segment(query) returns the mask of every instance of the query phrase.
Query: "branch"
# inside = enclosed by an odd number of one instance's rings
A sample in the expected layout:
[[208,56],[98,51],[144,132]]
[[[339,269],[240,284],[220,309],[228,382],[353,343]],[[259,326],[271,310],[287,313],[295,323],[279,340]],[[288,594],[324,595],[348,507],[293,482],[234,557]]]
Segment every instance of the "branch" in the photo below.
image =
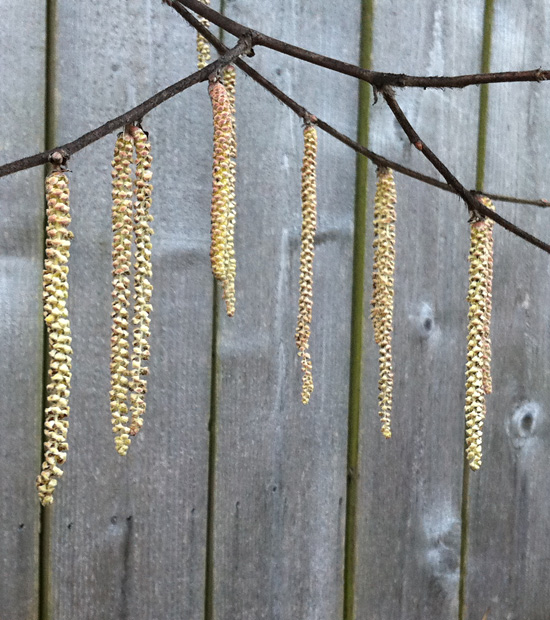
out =
[[[258,72],[249,66],[246,62],[239,58],[234,62],[241,70],[293,111],[301,118],[315,123],[319,128],[362,155],[366,157],[378,166],[391,168],[396,172],[451,193],[457,192],[447,184],[432,177],[425,175],[375,153],[339,131],[318,117],[314,115],[282,91],[275,85]],[[220,54],[224,54],[228,48],[204,25],[185,8],[177,3],[171,3],[172,8],[177,12],[194,28],[213,45]],[[544,199],[535,200],[485,193],[482,193],[491,199],[515,203],[528,204],[543,207],[549,207],[550,203]]]
[[537,82],[550,80],[550,70],[537,69],[529,71],[519,71],[453,76],[411,76],[404,74],[386,73],[369,70],[292,45],[249,28],[221,14],[204,4],[199,0],[161,0],[175,8],[179,5],[187,7],[236,37],[251,36],[253,46],[262,46],[325,68],[363,80],[378,88],[385,86],[435,88],[461,88],[471,85],[508,82]]
[[250,37],[243,35],[235,47],[229,50],[215,61],[198,71],[177,82],[154,95],[134,108],[121,115],[90,131],[73,141],[47,151],[17,160],[0,166],[0,177],[47,163],[51,154],[59,150],[65,150],[69,156],[75,153],[121,127],[127,124],[141,120],[144,115],[175,95],[200,82],[206,81],[211,74],[234,61],[240,55],[249,51],[251,47]]
[[[75,153],[119,128],[140,119],[147,113],[171,97],[201,81],[205,81],[210,73],[234,61],[239,68],[291,109],[302,119],[314,119],[318,127],[344,144],[366,157],[379,166],[389,167],[397,172],[448,192],[455,193],[455,190],[445,183],[411,169],[371,151],[312,114],[239,58],[235,47],[231,51],[231,55],[225,56],[229,49],[183,7],[175,3],[170,3],[173,8],[212,43],[222,55],[218,60],[160,92],[133,109],[109,121],[103,125],[83,135],[71,142],[31,156],[4,164],[0,168],[0,177],[47,163],[54,152],[64,149],[70,154]],[[544,199],[535,200],[501,195],[484,192],[485,195],[494,200],[545,207],[550,207],[550,202]]]
[[510,232],[550,254],[550,245],[516,226],[487,207],[478,200],[476,196],[464,187],[425,143],[420,138],[408,120],[398,104],[394,94],[390,87],[384,87],[381,92],[391,111],[409,139],[412,145],[420,151],[440,173],[454,190],[466,203],[472,214],[476,214],[491,219]]

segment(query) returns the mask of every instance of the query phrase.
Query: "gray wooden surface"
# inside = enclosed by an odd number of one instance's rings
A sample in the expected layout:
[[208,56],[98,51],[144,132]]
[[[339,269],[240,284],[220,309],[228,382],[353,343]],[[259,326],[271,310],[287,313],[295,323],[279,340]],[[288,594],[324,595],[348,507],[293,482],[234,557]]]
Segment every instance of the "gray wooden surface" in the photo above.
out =
[[[318,226],[311,344],[315,389],[309,406],[300,404],[300,370],[294,339],[298,297],[302,131],[300,120],[240,73],[237,88],[238,173],[237,314],[227,319],[210,273],[209,248],[212,122],[206,85],[197,86],[151,112],[144,122],[153,146],[154,276],[150,386],[145,426],[124,460],[114,450],[108,403],[111,269],[110,172],[114,134],[75,155],[70,162],[74,240],[69,275],[74,358],[69,457],[52,508],[40,510],[34,484],[41,457],[43,347],[41,288],[43,233],[43,169],[35,169],[0,180],[0,335],[3,343],[0,454],[0,619],[227,620],[332,620],[343,616],[345,544],[355,155],[336,141],[320,133],[318,155]],[[365,292],[355,608],[357,620],[436,618],[464,620],[500,619],[545,620],[550,599],[547,581],[549,488],[548,350],[549,257],[497,228],[495,236],[494,334],[494,395],[489,398],[482,470],[463,477],[463,427],[468,231],[466,208],[457,198],[397,175],[398,205],[394,351],[395,377],[393,439],[381,437],[377,412],[377,354],[369,321],[372,226],[368,226]],[[33,0],[32,11],[13,0],[0,0],[3,18],[0,24],[0,163],[43,149],[46,117],[59,144],[74,138],[195,70],[195,35],[174,11],[159,0],[76,2],[56,0],[53,102],[45,104],[45,2]],[[373,69],[422,74],[472,73],[480,69],[484,2],[377,2],[372,23],[361,23],[361,0],[326,3],[285,0],[260,8],[250,0],[225,0],[226,15],[281,39],[357,64],[362,30],[373,32]],[[550,198],[547,158],[549,107],[546,84],[491,86],[485,190]],[[480,91],[469,88],[459,91],[397,91],[398,100],[421,136],[469,188],[475,186]],[[357,130],[358,90],[355,80],[259,48],[250,63],[319,116],[354,138]],[[495,5],[491,70],[549,67],[550,11],[543,0],[522,3],[500,0]],[[369,147],[419,170],[432,173],[380,101],[370,111]],[[548,214],[540,209],[498,204],[498,212],[549,240]],[[368,167],[369,220],[375,187],[374,166]]]
[[[318,227],[314,274],[314,300],[311,348],[315,388],[308,407],[300,404],[301,374],[294,337],[298,307],[299,250],[301,221],[300,198],[300,170],[303,146],[301,121],[244,76],[238,84],[237,126],[240,155],[238,163],[237,278],[237,314],[232,321],[220,315],[218,336],[217,443],[215,497],[214,614],[216,619],[303,618],[333,618],[341,614],[345,497],[353,204],[355,154],[321,134],[318,153]],[[248,0],[227,4],[227,15],[278,37],[356,63],[358,56],[360,2],[353,0],[342,2],[338,11],[317,11],[318,2],[308,0],[297,4],[282,2],[262,16],[257,14],[257,2]],[[357,83],[260,48],[251,64],[309,109],[353,136],[357,113]]]
[[[467,308],[467,260],[469,237],[466,208],[456,197],[397,175],[394,361],[395,382],[392,439],[388,441],[380,434],[377,412],[377,353],[368,321],[365,335],[359,526],[359,560],[357,586],[358,618],[456,618],[458,614],[463,460],[463,417]],[[391,57],[395,71],[421,75],[473,73],[479,68],[483,4],[477,0],[456,4],[425,1],[419,7],[403,0],[392,4],[380,3],[374,13],[373,69],[386,70]],[[477,140],[478,91],[425,91],[418,89],[396,93],[402,107],[421,136],[467,187],[474,187]],[[370,145],[374,150],[434,175],[422,157],[411,145],[382,102],[372,108],[370,124]],[[409,37],[389,37],[390,32],[413,32],[417,45],[411,47]],[[370,251],[365,286],[370,292],[372,256]],[[374,197],[375,180],[372,166],[368,193]],[[365,318],[371,307],[365,304]]]
[[[527,618],[538,620],[548,617],[550,588],[546,577],[550,550],[548,515],[550,511],[550,429],[548,415],[550,406],[548,352],[548,302],[550,298],[549,263],[547,256],[516,241],[505,231],[497,230],[495,234],[494,331],[494,393],[489,400],[485,460],[479,476],[472,476],[470,484],[470,524],[468,536],[467,617],[478,618],[490,607],[490,618]],[[509,194],[548,196],[550,192],[548,169],[548,147],[550,143],[548,87],[539,91],[534,84],[521,89],[518,85],[496,86],[490,88],[490,111],[488,131],[488,149],[485,175],[487,190],[496,187]],[[550,65],[550,53],[543,41],[550,32],[550,11],[546,2],[521,5],[505,0],[495,5],[491,70],[499,71],[506,67],[523,68]],[[548,212],[531,207],[504,205],[498,208],[504,216],[549,240]]]
[[[109,413],[110,255],[110,168],[115,136],[108,137],[71,160],[74,245],[70,279],[74,340],[74,378],[69,460],[51,514],[49,569],[51,576],[48,593],[52,619],[77,618],[85,609],[88,618],[199,619],[203,613],[207,503],[208,424],[210,397],[212,279],[209,270],[209,197],[211,142],[209,101],[204,89],[194,88],[149,115],[143,126],[151,131],[154,195],[154,287],[148,408],[144,426],[125,459],[115,453]],[[136,104],[196,69],[194,35],[171,10],[155,3],[104,2],[96,5],[65,1],[59,3],[58,104],[57,112],[58,141],[64,142]]]
[[[0,523],[0,616],[20,620],[37,617],[38,609],[40,511],[34,483],[41,460],[41,439],[43,344],[41,287],[44,207],[43,200],[43,170],[34,169],[3,180],[0,191],[0,325],[1,356],[0,369],[2,392],[0,399],[0,416],[2,423],[0,446]],[[45,50],[45,1],[34,0],[25,6],[15,0],[2,3],[2,20],[0,40],[0,160],[7,161],[18,157],[20,153],[42,151],[44,146]]]

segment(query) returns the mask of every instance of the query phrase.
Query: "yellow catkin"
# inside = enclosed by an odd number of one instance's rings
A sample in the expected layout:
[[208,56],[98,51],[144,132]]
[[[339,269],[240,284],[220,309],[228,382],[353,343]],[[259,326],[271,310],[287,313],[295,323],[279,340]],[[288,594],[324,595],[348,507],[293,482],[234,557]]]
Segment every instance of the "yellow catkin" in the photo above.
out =
[[47,386],[47,407],[45,413],[45,454],[41,472],[37,479],[39,499],[44,506],[52,503],[57,480],[63,473],[61,467],[65,463],[68,449],[67,436],[68,426],[72,352],[70,324],[66,305],[68,296],[68,265],[70,242],[73,235],[67,228],[71,220],[69,206],[69,185],[67,176],[63,171],[55,170],[46,178],[47,219],[46,236],[46,254],[43,277],[44,314],[48,332],[49,350],[49,382]]
[[150,352],[149,342],[152,287],[151,236],[153,232],[150,223],[153,219],[150,211],[152,196],[151,146],[145,133],[136,126],[133,130],[136,155],[135,188],[136,201],[134,219],[135,262],[134,267],[134,292],[133,339],[131,360],[130,403],[131,422],[130,427],[130,435],[136,435],[143,424],[143,416],[146,409],[147,375],[149,371],[145,363],[149,358]]
[[[493,271],[493,256],[494,246],[493,237],[494,221],[487,219],[486,224],[487,230],[486,234],[487,252],[487,268],[486,272],[487,292],[486,307],[484,327],[484,388],[486,395],[492,393],[492,375],[491,371],[492,353],[490,330],[492,311],[492,293]],[[481,195],[480,199],[482,203],[493,211],[495,208],[491,200],[487,197]]]
[[[482,441],[483,427],[486,414],[486,395],[492,390],[490,365],[491,359],[490,330],[493,259],[493,221],[487,220],[471,222],[469,262],[469,286],[467,299],[469,304],[468,323],[468,339],[466,373],[466,397],[465,406],[466,428],[466,455],[471,469],[478,470],[482,462]],[[487,198],[481,198],[482,202],[487,206],[494,208]]]
[[392,344],[394,296],[395,247],[396,191],[392,169],[380,168],[377,171],[377,185],[374,210],[374,237],[373,292],[371,316],[373,323],[375,341],[379,347],[379,412],[382,434],[387,438],[391,438],[391,416],[393,397],[393,377]]
[[317,218],[316,172],[317,134],[315,126],[307,124],[304,129],[304,147],[303,162],[301,172],[301,189],[302,215],[299,292],[299,312],[295,338],[301,363],[302,373],[302,403],[307,404],[313,391],[312,366],[311,357],[309,351],[309,340],[311,329],[313,298],[313,270],[314,246]]
[[[197,32],[197,38],[196,47],[198,60],[197,63],[198,69],[202,69],[210,62],[211,58],[211,52],[209,43],[203,35]],[[200,18],[199,21],[207,28],[209,28],[210,24],[206,18]],[[201,0],[202,3],[208,5],[210,4],[210,0]]]
[[133,223],[132,218],[132,200],[133,192],[131,170],[133,151],[133,141],[130,135],[123,133],[117,139],[114,154],[112,176],[112,227],[113,235],[112,256],[113,270],[111,360],[110,366],[111,376],[111,389],[110,393],[111,413],[116,450],[121,455],[126,455],[130,443],[129,411],[127,402],[130,376],[129,365],[130,361],[128,321],[130,301],[130,278]]
[[235,248],[234,242],[236,215],[236,168],[237,146],[235,105],[236,97],[236,71],[234,66],[230,65],[224,69],[224,84],[228,97],[231,114],[231,135],[229,169],[229,202],[227,220],[227,232],[225,256],[225,269],[226,277],[224,281],[224,297],[226,304],[226,311],[229,316],[234,316],[235,312],[236,297],[235,290],[236,267]]
[[230,101],[224,85],[218,81],[211,81],[209,85],[209,92],[212,104],[214,129],[213,150],[213,181],[211,211],[211,247],[210,254],[213,273],[216,279],[223,283],[227,276],[226,267],[226,253],[228,233],[228,222],[231,193],[230,181],[231,173],[231,155],[232,125]]

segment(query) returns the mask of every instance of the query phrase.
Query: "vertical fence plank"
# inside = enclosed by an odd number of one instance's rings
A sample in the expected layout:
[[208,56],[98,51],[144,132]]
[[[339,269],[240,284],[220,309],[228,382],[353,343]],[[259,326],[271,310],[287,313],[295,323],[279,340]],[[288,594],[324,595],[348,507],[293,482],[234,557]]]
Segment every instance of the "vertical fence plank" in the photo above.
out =
[[[215,502],[213,606],[215,618],[337,618],[341,615],[344,534],[353,200],[355,159],[352,151],[320,134],[318,154],[318,198],[319,220],[314,268],[313,319],[311,342],[315,388],[309,405],[303,406],[300,399],[301,376],[294,337],[298,304],[300,217],[300,171],[303,143],[301,121],[244,76],[239,76],[237,110],[238,151],[237,312],[232,321],[220,313],[218,342],[217,439]],[[336,7],[309,1],[276,3],[265,10],[254,1],[227,2],[227,15],[280,38],[356,63],[359,49],[360,2],[347,0]],[[356,132],[357,84],[352,80],[258,48],[251,64],[315,113],[352,135]]]
[[[478,619],[490,608],[489,618],[546,618],[550,591],[546,577],[550,548],[547,516],[550,509],[550,483],[548,475],[550,438],[548,381],[549,371],[548,351],[549,257],[501,230],[496,230],[493,299],[493,395],[488,398],[488,415],[485,425],[483,467],[470,481],[470,521],[465,618]],[[550,102],[546,83],[490,86],[488,142],[485,176],[486,191],[497,190],[513,195],[550,197],[548,158]],[[550,8],[540,0],[521,4],[506,0],[495,3],[493,27],[491,71],[548,67],[550,56],[546,42],[550,26]],[[550,239],[549,212],[533,207],[496,204],[499,213],[545,240]]]
[[[128,456],[122,459],[115,452],[109,412],[109,357],[111,282],[110,164],[115,140],[114,134],[73,157],[70,161],[74,239],[70,270],[70,308],[73,330],[74,364],[69,457],[51,514],[51,551],[48,559],[51,576],[50,603],[52,617],[61,620],[80,616],[84,609],[87,618],[196,619],[203,618],[207,495],[208,423],[210,393],[212,283],[209,267],[210,110],[205,88],[196,87],[150,113],[143,121],[152,141],[155,230],[153,241],[154,286],[148,407],[143,430],[132,443]],[[57,142],[74,137],[129,108],[196,69],[195,36],[173,10],[157,1],[76,3],[60,0],[58,14]]]
[[[0,482],[0,522],[0,616],[7,612],[15,620],[36,618],[38,614],[38,544],[40,512],[34,483],[39,465],[39,446],[41,441],[43,341],[41,287],[44,203],[42,169],[35,169],[1,179],[0,184],[0,339],[2,343],[0,416],[3,428],[0,438],[0,469],[3,473]],[[45,28],[45,1],[37,0],[24,5],[13,0],[3,0],[0,4],[3,16],[0,25],[0,108],[2,115],[0,130],[0,159],[2,163],[43,149],[44,140]]]
[[[365,303],[364,379],[358,534],[357,619],[457,617],[460,557],[463,456],[463,432],[464,368],[466,355],[468,212],[458,198],[396,174],[398,200],[396,229],[397,243],[393,353],[394,371],[393,437],[388,441],[381,435],[377,411],[378,354],[368,320],[370,305]],[[429,1],[413,5],[403,1],[375,6],[373,69],[424,75],[474,73],[479,67],[483,5],[479,0],[445,5]],[[421,136],[468,188],[474,185],[477,138],[478,91],[474,88],[461,91],[426,91],[418,89],[397,92],[398,101]],[[370,113],[370,145],[373,150],[412,167],[437,176],[409,142],[381,100]],[[369,257],[365,283],[367,301],[372,291],[371,261]],[[376,180],[372,166],[369,178],[369,193],[372,206]]]

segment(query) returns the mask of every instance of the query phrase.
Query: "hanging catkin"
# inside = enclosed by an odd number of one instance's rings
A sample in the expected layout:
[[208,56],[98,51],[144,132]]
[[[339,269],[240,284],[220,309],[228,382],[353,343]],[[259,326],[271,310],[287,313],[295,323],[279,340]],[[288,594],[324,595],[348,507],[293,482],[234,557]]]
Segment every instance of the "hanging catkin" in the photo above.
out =
[[[197,53],[197,63],[198,69],[202,69],[209,63],[211,59],[211,55],[210,46],[208,42],[204,36],[198,32],[197,33],[196,47]],[[207,28],[209,28],[210,24],[206,18],[200,18],[199,20],[201,24]],[[201,0],[202,4],[208,5],[210,4],[210,0]]]
[[[471,469],[476,470],[480,468],[482,460],[482,435],[486,409],[486,396],[492,389],[491,372],[490,368],[491,358],[490,325],[492,302],[493,248],[493,220],[472,221],[470,231],[469,278],[468,301],[469,305],[468,324],[468,345],[466,371],[466,401],[465,406],[466,428],[466,455]],[[490,200],[484,197],[480,201],[490,208],[494,208]]]
[[231,133],[229,167],[229,175],[228,179],[229,187],[229,201],[227,219],[227,235],[225,253],[225,265],[224,296],[228,316],[234,316],[236,299],[235,290],[236,264],[234,238],[235,232],[236,210],[236,167],[237,147],[235,106],[236,98],[236,71],[234,66],[230,65],[224,69],[224,82],[231,112]]
[[[492,310],[492,293],[493,271],[493,250],[494,246],[493,237],[494,221],[487,219],[487,292],[486,307],[484,327],[484,366],[484,390],[486,395],[492,393],[492,375],[491,371],[492,353],[490,329]],[[488,197],[481,196],[480,199],[483,204],[489,208],[495,210],[493,203]]]
[[393,329],[395,251],[396,191],[392,169],[378,167],[374,212],[374,237],[373,292],[371,316],[373,323],[375,341],[379,347],[379,412],[382,434],[387,438],[391,438],[391,416],[393,396],[392,337]]
[[[144,131],[136,126],[128,126],[117,140],[113,162],[113,197],[112,218],[113,240],[113,289],[111,355],[111,411],[116,450],[122,455],[126,454],[131,441],[130,436],[137,434],[142,426],[146,405],[147,379],[148,369],[145,362],[149,359],[150,349],[149,345],[152,286],[151,237],[153,233],[150,223],[153,219],[150,211],[152,196],[151,148]],[[135,246],[135,258],[133,278],[134,302],[132,322],[132,349],[130,354],[129,328],[131,311],[130,292],[132,240]],[[136,151],[135,166],[135,182],[131,183],[134,146]],[[132,200],[134,192],[136,197],[135,207]],[[131,401],[128,407],[128,395]]]
[[70,242],[73,235],[67,228],[71,221],[69,206],[69,185],[67,175],[61,170],[57,169],[47,176],[46,183],[47,216],[46,235],[46,256],[44,265],[43,284],[44,314],[48,332],[49,352],[50,359],[48,371],[47,400],[48,406],[45,412],[45,454],[41,472],[37,479],[37,485],[40,501],[44,506],[53,502],[53,492],[62,473],[61,466],[65,463],[68,449],[67,439],[71,374],[71,333],[66,303],[68,296],[68,265]]
[[301,363],[302,373],[302,403],[307,404],[313,391],[312,366],[309,350],[309,340],[311,329],[313,297],[313,270],[314,246],[317,217],[316,173],[317,134],[315,126],[307,124],[304,129],[304,146],[303,163],[301,171],[301,190],[302,212],[299,293],[299,312],[295,338]]
[[227,276],[226,264],[229,214],[231,191],[230,185],[231,169],[231,153],[232,131],[231,107],[225,86],[217,80],[211,80],[209,86],[209,93],[211,98],[213,113],[214,134],[213,143],[213,179],[211,213],[211,248],[210,253],[213,275],[223,284]]
[[112,226],[113,236],[112,255],[113,271],[111,357],[111,389],[110,394],[111,412],[116,451],[121,455],[126,455],[130,442],[129,412],[127,403],[130,376],[129,367],[130,359],[129,330],[130,282],[132,238],[133,227],[132,214],[132,197],[133,193],[131,171],[133,148],[133,141],[131,136],[124,132],[117,137],[114,155],[112,175]]
[[133,127],[132,131],[135,142],[136,159],[135,188],[136,201],[134,219],[135,262],[134,267],[134,295],[133,338],[131,361],[130,402],[130,411],[131,415],[130,434],[135,435],[141,428],[146,407],[147,375],[149,371],[144,362],[149,359],[150,313],[152,309],[151,303],[152,287],[151,237],[153,233],[150,223],[153,219],[150,213],[152,198],[151,146],[145,133],[139,127]]

